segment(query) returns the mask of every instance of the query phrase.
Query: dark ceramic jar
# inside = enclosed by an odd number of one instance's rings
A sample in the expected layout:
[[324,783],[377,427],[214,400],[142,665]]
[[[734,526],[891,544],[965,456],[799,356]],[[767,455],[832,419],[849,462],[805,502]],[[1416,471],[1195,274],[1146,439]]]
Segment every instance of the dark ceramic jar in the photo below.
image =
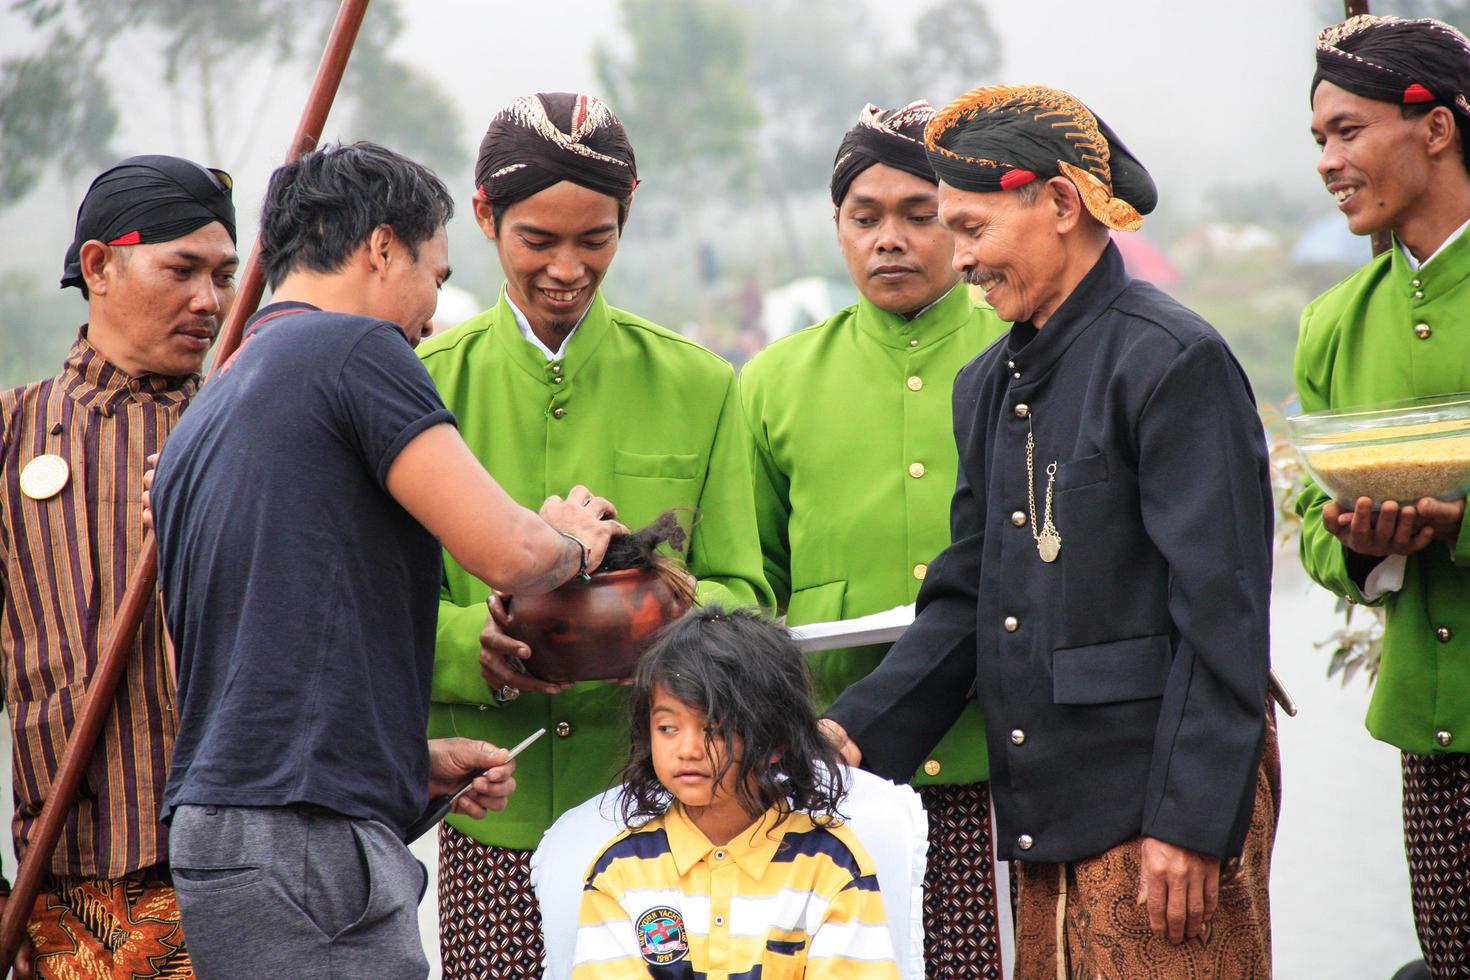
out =
[[531,654],[524,662],[529,674],[547,681],[617,680],[630,676],[641,653],[650,646],[658,629],[683,615],[689,607],[686,599],[671,588],[665,576],[672,574],[688,577],[682,570],[629,569],[592,575],[589,582],[574,580],[547,594],[511,597],[507,602],[508,634],[530,646]]

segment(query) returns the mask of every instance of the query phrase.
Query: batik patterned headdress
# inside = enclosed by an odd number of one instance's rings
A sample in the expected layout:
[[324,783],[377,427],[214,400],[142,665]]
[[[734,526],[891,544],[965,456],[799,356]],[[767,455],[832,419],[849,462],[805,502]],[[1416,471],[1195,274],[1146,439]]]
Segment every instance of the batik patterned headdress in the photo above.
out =
[[570,93],[543,93],[517,98],[493,118],[481,143],[476,169],[477,192],[492,204],[509,205],[565,180],[621,200],[627,200],[638,183],[634,153],[621,122],[607,105],[593,96]]
[[909,173],[931,183],[937,183],[937,179],[928,161],[924,141],[924,131],[935,110],[925,101],[915,101],[899,109],[886,111],[871,103],[866,105],[854,126],[845,134],[837,152],[831,177],[831,196],[834,204],[840,207],[856,177],[875,164],[883,164]]
[[1102,120],[1067,92],[1044,86],[984,86],[959,97],[937,113],[925,131],[929,160],[940,180],[959,189],[984,192],[1016,189],[1037,179],[1064,176],[1075,185],[1087,210],[1103,224],[1116,230],[1137,231],[1157,203],[1157,190],[1147,171]]

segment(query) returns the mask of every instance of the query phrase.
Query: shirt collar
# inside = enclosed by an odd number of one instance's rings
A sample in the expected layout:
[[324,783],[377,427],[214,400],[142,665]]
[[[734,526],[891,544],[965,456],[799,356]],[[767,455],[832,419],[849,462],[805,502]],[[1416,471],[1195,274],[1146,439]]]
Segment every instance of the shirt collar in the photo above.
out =
[[1457,241],[1470,226],[1470,220],[1468,220],[1446,238],[1422,263],[1418,262],[1404,243],[1395,239],[1411,271],[1417,271],[1425,267],[1453,243]]
[[664,827],[677,871],[682,878],[697,864],[720,851],[754,879],[760,879],[773,859],[792,820],[810,820],[801,813],[792,813],[783,821],[778,810],[773,807],[724,845],[716,846],[693,824],[681,804],[675,802],[664,816]]
[[1008,340],[1009,370],[1015,372],[1016,386],[1028,385],[1039,380],[1073,343],[1115,300],[1131,281],[1125,270],[1122,257],[1115,243],[1110,242],[1096,263],[1039,330],[1028,322],[1019,322],[1013,325]]
[[87,326],[83,325],[65,360],[62,375],[67,395],[85,407],[95,407],[102,415],[111,416],[120,404],[129,399],[140,401],[150,400],[166,405],[173,405],[188,399],[197,391],[200,379],[196,373],[178,378],[150,373],[134,377],[110,362],[91,344],[87,336]]
[[556,361],[564,357],[572,338],[592,307],[590,303],[561,344],[559,351],[553,352],[535,333],[525,315],[509,296],[508,289],[503,288],[502,292],[506,303],[513,315],[523,337],[541,351],[548,361]]
[[562,345],[559,358],[550,361],[545,355],[544,348],[526,338],[508,294],[503,290],[491,317],[490,329],[500,347],[520,369],[551,387],[559,387],[570,383],[592,356],[606,335],[611,323],[611,314],[602,293],[598,290],[572,335]]
[[862,332],[886,346],[905,349],[926,346],[951,334],[965,324],[973,305],[967,288],[961,281],[910,319],[881,309],[863,296],[859,297],[857,323]]

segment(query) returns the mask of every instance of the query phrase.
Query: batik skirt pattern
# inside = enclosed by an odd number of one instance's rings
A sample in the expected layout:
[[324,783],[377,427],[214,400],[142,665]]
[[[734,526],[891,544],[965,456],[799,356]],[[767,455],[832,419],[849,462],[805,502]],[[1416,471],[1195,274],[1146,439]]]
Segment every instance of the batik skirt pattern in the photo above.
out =
[[91,879],[53,877],[37,898],[27,927],[35,953],[36,976],[53,980],[142,980],[159,977],[165,980],[192,980],[195,975],[186,950],[178,906],[172,886],[146,870],[120,879]]
[[1434,978],[1470,978],[1470,756],[1461,753],[1427,756],[1404,752],[1402,756],[1405,844],[1409,867],[1414,916],[1418,938],[1428,968]]
[[929,841],[924,897],[925,956],[926,976],[931,980],[998,980],[1002,976],[996,900],[997,895],[991,839],[988,784],[926,786],[918,790],[928,815]]
[[1128,841],[1091,858],[1064,864],[1013,862],[1011,872],[1019,877],[1015,980],[1264,980],[1271,976],[1271,946],[1268,883],[1280,798],[1280,761],[1274,719],[1268,725],[1250,825],[1242,855],[1222,869],[1217,910],[1204,935],[1177,946],[1151,932],[1147,909],[1137,904],[1141,838]]
[[532,851],[511,849],[484,844],[442,823],[439,833],[438,901],[442,974],[445,980],[541,980],[544,952],[539,908],[529,875]]

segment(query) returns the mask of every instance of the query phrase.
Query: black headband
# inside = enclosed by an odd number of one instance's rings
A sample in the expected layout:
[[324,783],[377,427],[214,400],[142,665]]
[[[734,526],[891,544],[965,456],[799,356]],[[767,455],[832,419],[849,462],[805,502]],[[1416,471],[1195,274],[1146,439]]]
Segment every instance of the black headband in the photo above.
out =
[[542,93],[518,98],[493,118],[481,143],[476,169],[476,182],[480,196],[493,204],[510,205],[565,180],[618,199],[627,200],[638,183],[634,153],[621,123],[606,104],[592,96],[563,93]]
[[924,144],[924,129],[935,112],[927,102],[917,101],[896,110],[883,110],[872,104],[866,105],[857,122],[844,136],[834,161],[830,187],[833,204],[840,207],[856,177],[875,164],[884,164],[936,184],[938,180],[928,160]]
[[61,287],[83,286],[80,258],[81,245],[93,239],[112,245],[132,245],[172,241],[217,220],[226,228],[232,242],[236,241],[235,211],[231,196],[232,179],[224,171],[207,169],[186,159],[161,155],[134,156],[105,171],[93,181],[79,209],[73,240],[66,253]]

